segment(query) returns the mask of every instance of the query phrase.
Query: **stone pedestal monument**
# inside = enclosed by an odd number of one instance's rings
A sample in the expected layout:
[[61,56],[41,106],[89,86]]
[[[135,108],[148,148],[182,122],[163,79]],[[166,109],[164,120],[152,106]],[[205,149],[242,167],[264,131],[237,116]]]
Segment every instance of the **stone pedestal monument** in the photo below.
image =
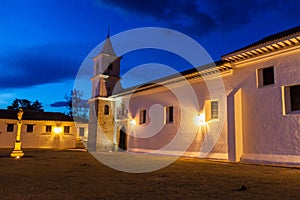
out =
[[19,111],[17,115],[18,119],[17,126],[17,131],[16,140],[15,144],[14,149],[10,155],[12,157],[16,158],[20,158],[24,156],[24,154],[22,150],[21,149],[21,141],[20,143],[21,133],[22,117],[24,112],[23,109],[19,109]]

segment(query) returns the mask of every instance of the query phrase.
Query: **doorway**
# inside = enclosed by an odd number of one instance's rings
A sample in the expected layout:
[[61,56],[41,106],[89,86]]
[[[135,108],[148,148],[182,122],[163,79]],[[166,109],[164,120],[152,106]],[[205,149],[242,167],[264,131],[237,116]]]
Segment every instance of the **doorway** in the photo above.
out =
[[120,130],[119,144],[118,147],[123,150],[127,150],[127,146],[126,141],[127,143],[126,139],[127,141],[127,135],[125,126],[122,126]]

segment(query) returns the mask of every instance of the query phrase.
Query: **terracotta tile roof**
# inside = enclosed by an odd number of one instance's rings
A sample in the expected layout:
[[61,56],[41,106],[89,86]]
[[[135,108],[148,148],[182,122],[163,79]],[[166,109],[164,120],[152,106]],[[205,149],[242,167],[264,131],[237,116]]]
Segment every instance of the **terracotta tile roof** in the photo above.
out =
[[[50,121],[73,121],[73,118],[62,113],[56,112],[50,112],[32,111],[26,111],[25,109],[22,120],[31,120]],[[18,110],[10,110],[0,109],[0,119],[16,119],[17,121],[17,116]]]
[[221,57],[223,57],[227,55],[231,54],[248,49],[248,48],[252,48],[256,46],[264,44],[270,42],[285,38],[295,34],[299,34],[300,32],[300,26],[296,26],[298,27],[291,28],[287,30],[277,33],[271,35],[263,38],[260,40],[251,44],[239,49],[226,54]]

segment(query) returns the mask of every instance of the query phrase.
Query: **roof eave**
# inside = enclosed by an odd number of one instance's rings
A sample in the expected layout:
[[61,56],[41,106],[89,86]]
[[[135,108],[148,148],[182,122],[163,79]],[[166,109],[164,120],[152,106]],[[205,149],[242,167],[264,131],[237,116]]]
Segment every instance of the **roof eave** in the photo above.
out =
[[236,51],[226,55],[222,56],[222,59],[229,62],[236,62],[261,56],[277,51],[284,50],[288,48],[289,48],[300,45],[300,35],[298,34],[293,34],[295,35],[291,35],[288,37],[281,38],[273,41],[271,41],[245,49],[239,50],[241,51]]

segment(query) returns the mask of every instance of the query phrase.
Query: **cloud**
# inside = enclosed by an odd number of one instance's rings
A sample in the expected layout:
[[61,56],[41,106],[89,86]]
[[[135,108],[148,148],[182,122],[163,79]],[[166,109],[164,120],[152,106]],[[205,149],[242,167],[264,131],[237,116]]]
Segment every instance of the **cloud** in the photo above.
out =
[[257,21],[262,16],[266,14],[266,11],[271,11],[287,17],[292,17],[295,19],[299,18],[299,12],[290,13],[289,10],[300,7],[299,6],[297,1],[287,1],[290,3],[285,3],[281,0],[267,1],[256,0],[250,1],[246,1],[228,0],[224,1],[220,0],[161,0],[157,3],[152,0],[139,1],[133,0],[99,0],[97,1],[105,5],[111,5],[124,11],[131,12],[144,16],[150,16],[169,25],[173,28],[181,30],[181,31],[199,35],[208,33],[214,31],[229,31],[233,29],[244,25],[252,21]]
[[70,45],[62,45],[49,44],[41,46],[26,48],[19,48],[11,49],[7,51],[5,56],[0,56],[0,67],[1,71],[0,76],[0,88],[17,88],[28,87],[36,85],[50,83],[59,82],[70,79],[75,78],[78,69],[83,59],[81,53],[76,49],[81,49]]
[[[52,107],[65,107],[69,104],[68,103],[67,101],[59,101],[55,102],[49,105]],[[82,99],[78,104],[77,106],[80,107],[88,107],[88,100],[84,99]]]
[[52,107],[66,107],[68,104],[68,102],[64,101],[59,101],[55,102],[49,105]]
[[5,105],[9,103],[12,98],[15,98],[15,94],[13,93],[2,93],[4,94],[0,94],[0,105]]

